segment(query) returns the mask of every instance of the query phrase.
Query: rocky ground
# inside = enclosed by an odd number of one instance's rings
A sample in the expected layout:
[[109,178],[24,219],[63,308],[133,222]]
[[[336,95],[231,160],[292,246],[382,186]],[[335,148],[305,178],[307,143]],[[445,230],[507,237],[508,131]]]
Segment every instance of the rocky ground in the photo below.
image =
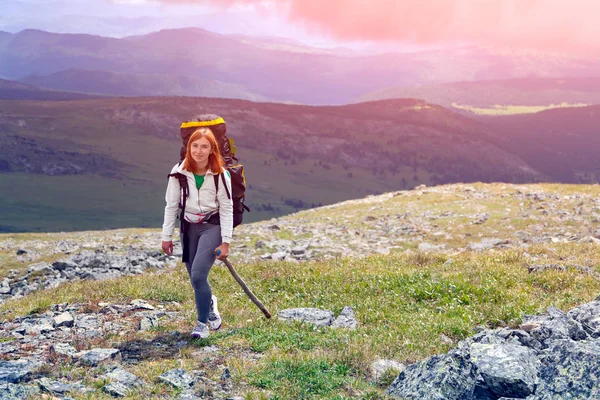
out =
[[[526,250],[533,245],[578,242],[600,243],[600,189],[596,188],[476,184],[421,188],[359,199],[236,228],[231,261],[264,262],[271,260],[301,261],[342,256],[358,257],[370,254],[409,251],[459,253],[467,251],[489,251],[500,247]],[[45,393],[60,398],[68,398],[67,392],[99,389],[118,398],[147,384],[128,368],[149,357],[168,357],[189,344],[189,337],[175,330],[147,339],[127,339],[131,333],[158,332],[160,319],[184,320],[176,302],[149,303],[138,300],[125,304],[54,304],[49,311],[19,317],[0,323],[0,398],[14,399],[35,398]],[[567,375],[576,370],[586,376],[587,397],[569,398],[599,398],[596,353],[600,328],[595,318],[600,303],[591,303],[564,315],[555,309],[520,330],[485,331],[463,342],[447,355],[437,356],[408,367],[387,391],[393,396],[439,399],[516,398],[541,399],[560,398],[574,382]],[[127,230],[69,233],[0,235],[0,301],[26,296],[35,291],[77,280],[101,280],[145,273],[166,273],[178,263],[177,257],[168,257],[160,252],[159,230]],[[215,346],[197,347],[203,358],[202,369],[171,368],[159,377],[161,382],[178,390],[180,399],[209,398],[235,398],[241,390],[232,381],[221,349]],[[85,366],[85,372],[72,379],[43,372],[47,363]],[[380,376],[390,367],[400,370],[405,367],[389,360],[381,360],[373,365],[373,376]],[[585,273],[596,274],[588,265],[531,265],[532,271],[549,268],[575,268]],[[329,325],[341,320],[355,327],[351,310],[335,320],[325,311]],[[262,357],[258,352],[242,351],[237,356],[251,361]],[[519,365],[517,375],[501,372],[511,365]],[[431,369],[448,368],[446,375],[431,376]],[[428,388],[429,397],[415,397],[411,393],[425,393],[416,387]],[[83,385],[84,378],[98,382],[96,389]],[[589,362],[588,366],[577,364],[575,358],[580,356]],[[279,317],[286,319],[299,313],[293,310]],[[450,390],[444,385],[455,381]]]
[[461,342],[447,354],[436,355],[406,368],[387,390],[389,394],[406,400],[468,400],[525,399],[529,400],[596,399],[600,397],[600,301],[594,301],[573,309],[566,313],[553,307],[548,308],[548,314],[526,318],[518,329],[508,329],[486,330]]
[[[48,311],[15,319],[0,326],[0,338],[4,339],[0,346],[0,381],[0,399],[19,399],[48,394],[62,398],[72,391],[94,394],[96,387],[87,387],[82,381],[83,377],[96,381],[98,388],[114,397],[124,397],[132,390],[139,389],[148,383],[126,370],[147,359],[169,358],[190,344],[190,337],[175,330],[149,339],[127,339],[132,332],[156,331],[162,318],[172,322],[183,319],[175,303],[154,306],[143,300],[135,300],[127,304],[100,303],[92,307],[88,304],[57,304]],[[179,399],[216,398],[226,398],[235,399],[230,373],[225,365],[221,350],[216,346],[199,347],[193,356],[202,359],[205,370],[193,370],[188,372],[180,368],[174,368],[160,375],[156,380],[180,391]],[[85,367],[84,374],[73,380],[55,371],[62,366],[72,365]],[[97,346],[110,337],[114,338],[115,347]],[[257,353],[247,353],[240,356],[251,358],[262,357]],[[206,369],[218,376],[207,376]]]

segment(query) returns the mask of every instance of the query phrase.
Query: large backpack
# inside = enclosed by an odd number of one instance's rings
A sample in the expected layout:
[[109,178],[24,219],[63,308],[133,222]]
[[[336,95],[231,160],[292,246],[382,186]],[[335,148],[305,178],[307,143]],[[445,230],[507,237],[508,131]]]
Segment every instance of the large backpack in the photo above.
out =
[[[185,159],[187,146],[190,136],[200,127],[208,127],[213,133],[216,139],[221,155],[226,163],[226,170],[230,173],[231,181],[232,193],[229,193],[223,174],[214,175],[214,181],[216,190],[218,191],[220,177],[227,192],[228,198],[232,199],[233,205],[233,228],[242,223],[244,211],[251,211],[245,204],[245,198],[246,180],[243,166],[235,156],[236,152],[235,141],[226,137],[226,125],[224,119],[214,114],[203,114],[190,121],[185,121],[181,124],[180,133],[182,140],[182,147],[180,151],[180,163]],[[185,203],[189,193],[189,189],[185,175],[176,173],[168,175],[178,178],[182,191],[183,191],[180,220],[182,224],[185,211]],[[218,224],[218,217],[211,220]]]

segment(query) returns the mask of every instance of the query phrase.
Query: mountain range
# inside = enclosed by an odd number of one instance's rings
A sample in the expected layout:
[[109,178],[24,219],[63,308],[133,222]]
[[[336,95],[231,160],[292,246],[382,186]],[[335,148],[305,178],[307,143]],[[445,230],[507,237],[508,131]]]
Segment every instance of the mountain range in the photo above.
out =
[[[384,192],[454,182],[531,182],[600,183],[596,151],[600,101],[600,78],[594,78],[599,62],[547,53],[474,47],[399,54],[359,55],[346,51],[314,49],[297,42],[280,39],[217,34],[200,29],[175,29],[118,39],[89,35],[51,33],[29,29],[15,34],[0,32],[0,74],[7,78],[0,81],[0,119],[0,190],[4,195],[0,204],[0,231],[101,229],[136,226],[148,227],[160,225],[166,174],[178,159],[180,143],[178,126],[199,113],[217,113],[226,119],[229,136],[235,140],[248,175],[248,221],[265,219],[303,209]],[[557,103],[574,104],[580,107],[551,110],[520,116],[487,117],[474,115],[471,110],[515,105],[537,107]],[[399,98],[352,103],[354,99],[389,97]],[[32,185],[45,195],[31,196]],[[350,101],[348,105],[322,105]]]
[[[412,53],[395,53],[375,55],[350,55],[346,52],[323,52],[293,43],[233,35],[221,35],[198,28],[164,30],[144,35],[116,38],[79,34],[60,34],[28,29],[17,33],[0,32],[0,77],[5,79],[31,81],[33,76],[48,76],[70,70],[103,71],[114,73],[184,76],[242,86],[248,92],[272,101],[301,103],[318,105],[349,103],[368,93],[396,86],[420,85],[446,82],[517,78],[533,76],[544,77],[578,77],[597,76],[600,62],[593,58],[587,59],[529,50],[510,50],[481,47],[435,50]],[[63,90],[64,75],[59,74],[46,78],[44,85]],[[118,95],[138,95],[127,86]],[[72,90],[85,91],[86,87],[70,85]],[[100,79],[111,79],[110,74],[103,78],[96,73]]]

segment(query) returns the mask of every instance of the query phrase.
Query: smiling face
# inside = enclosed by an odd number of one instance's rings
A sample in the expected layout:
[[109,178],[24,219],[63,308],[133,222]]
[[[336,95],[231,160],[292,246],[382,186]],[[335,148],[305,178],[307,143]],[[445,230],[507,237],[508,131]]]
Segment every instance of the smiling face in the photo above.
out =
[[201,137],[190,144],[190,151],[192,159],[196,162],[197,166],[203,169],[206,168],[212,149],[211,143],[209,141],[206,137]]

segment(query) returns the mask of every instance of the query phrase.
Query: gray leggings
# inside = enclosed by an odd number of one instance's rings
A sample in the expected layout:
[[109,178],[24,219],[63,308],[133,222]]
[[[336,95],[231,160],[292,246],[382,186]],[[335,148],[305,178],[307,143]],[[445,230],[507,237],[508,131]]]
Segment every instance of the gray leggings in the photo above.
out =
[[216,258],[214,251],[222,242],[220,226],[207,223],[191,224],[188,231],[189,257],[190,262],[185,262],[186,266],[194,292],[198,318],[200,322],[207,323],[211,300],[212,292],[207,278]]

